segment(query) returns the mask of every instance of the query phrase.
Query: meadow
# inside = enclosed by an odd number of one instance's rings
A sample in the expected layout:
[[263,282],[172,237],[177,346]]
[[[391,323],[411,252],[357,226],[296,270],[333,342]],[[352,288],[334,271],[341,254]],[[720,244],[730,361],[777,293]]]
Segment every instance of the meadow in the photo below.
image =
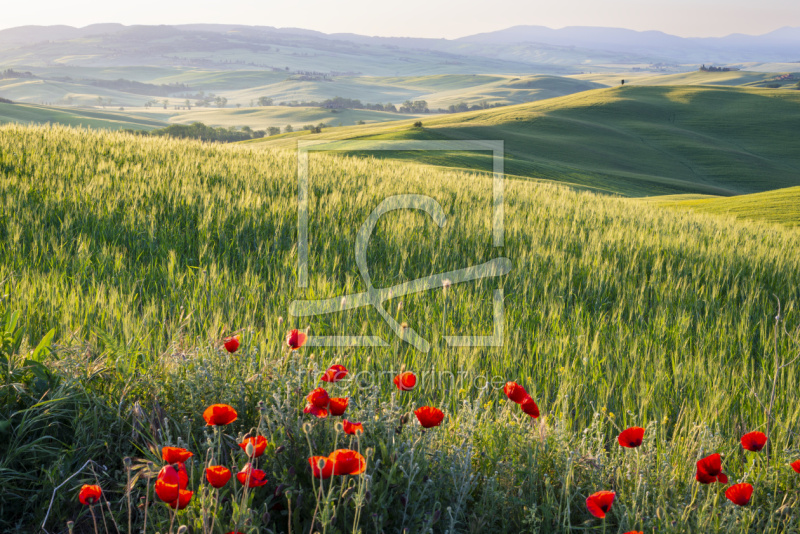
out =
[[[573,189],[554,183],[509,178],[506,183],[504,247],[492,249],[491,180],[480,170],[454,170],[407,161],[315,154],[310,157],[309,286],[297,288],[297,159],[291,147],[266,150],[259,144],[227,146],[53,127],[0,126],[0,317],[4,317],[0,366],[0,531],[36,531],[45,519],[47,531],[93,532],[92,513],[104,515],[99,530],[127,532],[143,525],[146,510],[149,532],[208,531],[208,515],[217,517],[214,532],[768,532],[797,532],[800,480],[789,464],[800,458],[797,364],[799,345],[800,233],[794,228]],[[507,256],[514,268],[505,276],[387,301],[386,311],[432,343],[426,354],[397,339],[375,310],[362,309],[301,320],[288,315],[291,300],[338,297],[365,290],[354,259],[355,233],[372,209],[390,194],[427,194],[442,205],[449,222],[441,229],[418,212],[393,212],[381,218],[366,253],[374,287],[385,287]],[[264,436],[269,444],[259,462],[269,483],[246,492],[234,480],[215,497],[201,487],[204,460],[215,450],[224,463],[237,472],[247,459],[238,444],[246,434]],[[163,446],[187,447],[196,455],[186,463],[195,497],[176,516],[151,493]],[[338,397],[350,397],[347,419],[364,423],[364,435],[347,436],[334,418],[318,419],[304,413],[305,395],[322,384]],[[696,461],[718,451],[730,480],[754,485],[752,505],[740,508],[724,498],[725,485],[695,482]],[[366,456],[366,473],[320,481],[312,477],[308,459],[345,446]],[[286,333],[295,328],[313,335],[376,334],[387,341],[386,347],[286,347]],[[452,348],[441,335],[489,335],[492,331],[492,289],[504,289],[504,343],[498,347]],[[524,385],[542,412],[533,419],[506,398],[501,385],[508,380]],[[201,416],[209,404],[231,404],[240,417],[222,430],[211,431]],[[586,509],[586,497],[603,489],[617,492],[606,520],[595,519]],[[445,413],[441,426],[421,430],[412,411],[427,404]],[[753,429],[768,433],[768,449],[756,454],[742,450],[739,439]],[[645,428],[644,443],[636,450],[620,447],[616,435],[631,425]],[[107,499],[89,510],[76,497],[82,485],[98,483]],[[318,378],[333,363],[347,367],[348,379],[327,386]],[[413,391],[398,391],[391,378],[404,369],[420,377]],[[221,345],[232,334],[242,337],[239,350],[230,355]]]

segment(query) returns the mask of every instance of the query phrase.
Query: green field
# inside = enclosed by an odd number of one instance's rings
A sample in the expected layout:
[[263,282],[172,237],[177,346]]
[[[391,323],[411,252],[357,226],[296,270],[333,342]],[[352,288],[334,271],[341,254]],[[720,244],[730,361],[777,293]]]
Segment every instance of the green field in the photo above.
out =
[[98,129],[119,130],[124,129],[147,130],[163,127],[165,123],[154,118],[127,113],[120,112],[66,108],[62,108],[24,104],[12,104],[0,103],[0,124],[9,123],[32,124],[58,124],[68,126]]
[[654,197],[653,200],[667,206],[686,208],[696,211],[717,214],[781,224],[789,226],[800,226],[800,187],[789,188],[727,198],[692,198],[670,197]]
[[[645,196],[688,193],[730,196],[798,185],[800,173],[800,140],[793,126],[800,117],[800,91],[706,86],[626,86],[586,91],[563,97],[503,108],[442,116],[423,121],[423,128],[413,128],[410,121],[382,125],[347,128],[322,133],[321,139],[502,139],[505,144],[505,171],[512,175],[557,181],[575,186],[631,196]],[[485,156],[455,154],[450,157],[423,157],[425,161],[451,167],[487,170]],[[293,146],[294,136],[261,141],[264,146]],[[420,158],[416,155],[390,154],[394,157]]]
[[[522,179],[506,180],[504,248],[492,248],[492,182],[486,175],[399,161],[314,154],[309,163],[309,288],[297,288],[297,173],[295,152],[254,145],[213,145],[116,133],[12,125],[0,127],[0,315],[3,320],[0,402],[0,529],[13,532],[38,530],[54,489],[90,459],[101,465],[76,476],[57,492],[47,527],[52,532],[74,519],[77,532],[92,531],[90,515],[75,497],[80,484],[98,481],[122,530],[127,528],[127,495],[131,496],[134,524],[142,523],[148,460],[159,464],[163,445],[187,446],[196,455],[186,463],[195,497],[175,521],[200,531],[210,503],[198,487],[204,460],[217,439],[199,416],[210,403],[231,403],[240,418],[224,430],[222,462],[238,471],[246,459],[236,443],[246,432],[264,434],[270,445],[258,462],[270,482],[245,494],[235,480],[222,490],[217,531],[225,533],[237,525],[281,531],[446,532],[795,532],[800,516],[795,503],[798,475],[787,466],[798,457],[798,365],[790,365],[777,374],[772,424],[766,417],[776,365],[797,355],[800,287],[800,233],[796,230]],[[448,221],[441,230],[421,212],[391,212],[380,220],[365,256],[376,289],[504,257],[514,266],[506,276],[388,300],[385,309],[433,344],[426,354],[397,339],[375,310],[365,308],[299,320],[287,313],[292,299],[335,298],[365,290],[353,254],[357,229],[380,201],[394,194],[427,194],[441,204]],[[626,99],[633,109],[616,126],[640,124],[631,118],[662,102],[701,102],[711,93],[697,89],[632,88],[597,92],[567,114],[562,99],[537,108],[510,108],[501,114],[455,116],[439,123],[455,130],[471,123],[499,124],[523,110],[531,120],[590,128],[605,108]],[[336,432],[334,421],[303,415],[304,395],[319,385],[318,374],[334,362],[344,364],[354,378],[326,386],[333,395],[351,398],[346,418],[363,422],[366,431],[360,442]],[[367,457],[366,476],[326,480],[322,498],[306,459],[343,447],[359,448]],[[696,460],[719,451],[731,483],[744,480],[756,486],[752,506],[740,509],[725,500],[723,484],[701,485],[694,481]],[[308,328],[310,335],[378,335],[387,347],[286,349],[282,341],[290,328]],[[502,347],[447,347],[441,335],[490,335],[493,329],[491,295],[502,287],[505,313]],[[542,417],[531,420],[496,387],[508,379],[520,382],[538,403]],[[596,490],[616,490],[618,498],[605,522],[586,512],[585,498]],[[410,411],[422,405],[438,406],[446,413],[442,426],[422,432]],[[751,429],[769,433],[769,455],[743,452],[738,438]],[[615,436],[628,425],[646,428],[644,445],[635,451],[620,448]],[[399,394],[390,380],[404,366],[421,377],[416,390]],[[166,505],[149,506],[148,530],[166,532],[171,522]],[[758,99],[764,111],[778,98],[751,90],[716,94]],[[240,333],[243,345],[233,357],[220,349],[223,336]],[[132,456],[135,479],[128,494],[123,460]],[[773,338],[778,296],[783,330]]]

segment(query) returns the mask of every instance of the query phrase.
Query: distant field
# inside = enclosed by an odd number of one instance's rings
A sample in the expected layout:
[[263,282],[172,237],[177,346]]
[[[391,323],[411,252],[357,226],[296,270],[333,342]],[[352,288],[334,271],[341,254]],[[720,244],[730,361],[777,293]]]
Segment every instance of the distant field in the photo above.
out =
[[691,209],[701,212],[729,215],[739,218],[743,218],[781,224],[787,226],[800,226],[800,186],[758,193],[726,198],[708,198],[654,197],[654,201],[666,206]]
[[[320,138],[337,139],[357,138],[388,139],[502,139],[505,143],[507,174],[550,180],[631,196],[645,196],[686,193],[729,196],[794,186],[800,184],[800,137],[796,135],[795,125],[800,118],[800,91],[712,86],[626,86],[588,91],[538,102],[489,110],[442,116],[423,120],[423,128],[413,128],[410,121],[374,126],[347,128],[322,134]],[[451,157],[389,154],[399,158],[411,157],[446,166],[487,170],[485,158],[476,155],[460,154]],[[292,146],[293,136],[261,141],[264,146]]]
[[368,123],[402,120],[419,116],[412,114],[403,114],[364,110],[333,110],[320,108],[271,106],[269,107],[233,109],[198,109],[172,114],[168,119],[170,123],[181,124],[188,124],[194,122],[201,122],[208,125],[231,127],[240,127],[246,125],[254,129],[264,129],[270,126],[282,127],[291,124],[295,129],[307,124],[325,123],[332,126],[353,125],[361,121]]
[[131,114],[78,109],[74,108],[61,108],[23,104],[6,104],[0,103],[0,124],[7,123],[34,124],[58,124],[68,126],[98,129],[120,130],[125,129],[146,130],[158,128],[165,126],[164,122],[151,118],[132,116]]

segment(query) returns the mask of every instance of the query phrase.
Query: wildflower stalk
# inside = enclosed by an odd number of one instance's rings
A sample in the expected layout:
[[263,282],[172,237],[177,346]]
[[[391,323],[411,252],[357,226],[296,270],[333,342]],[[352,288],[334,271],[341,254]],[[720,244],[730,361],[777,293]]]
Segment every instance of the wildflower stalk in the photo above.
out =
[[90,504],[89,509],[93,520],[94,530],[95,534],[99,534],[98,527],[94,510],[94,504]]
[[142,532],[146,534],[147,528],[147,524],[149,504],[149,496],[150,484],[152,469],[152,463],[148,461],[147,470],[147,479],[145,499],[145,508],[144,513],[143,528]]
[[127,480],[126,491],[128,510],[128,533],[132,533],[132,511],[131,494],[132,490],[131,485],[131,457],[125,457],[123,461],[126,469]]

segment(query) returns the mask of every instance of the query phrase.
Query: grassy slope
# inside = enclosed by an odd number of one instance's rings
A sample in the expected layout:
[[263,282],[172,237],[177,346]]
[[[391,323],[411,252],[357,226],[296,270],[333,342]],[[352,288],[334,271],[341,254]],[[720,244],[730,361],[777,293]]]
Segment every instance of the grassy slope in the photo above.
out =
[[789,188],[727,198],[707,198],[655,197],[653,200],[667,206],[685,208],[702,212],[726,215],[792,226],[800,226],[800,187]]
[[[521,532],[529,528],[532,508],[544,532],[602,527],[584,511],[587,493],[612,487],[619,495],[606,526],[609,531],[706,532],[790,530],[798,519],[796,506],[775,515],[796,475],[785,465],[796,458],[797,442],[790,432],[800,421],[795,395],[800,373],[795,365],[782,372],[775,408],[772,466],[743,457],[738,441],[742,431],[763,427],[763,413],[750,388],[762,399],[769,398],[774,294],[781,297],[789,325],[797,324],[800,281],[800,232],[517,180],[507,183],[503,255],[513,261],[513,271],[499,281],[457,285],[448,291],[447,332],[487,334],[493,330],[487,292],[498,285],[505,289],[504,346],[455,350],[438,343],[446,315],[439,291],[391,300],[386,309],[436,344],[430,353],[419,353],[396,341],[376,312],[367,309],[303,320],[285,314],[291,299],[336,297],[364,289],[352,255],[356,230],[377,203],[390,195],[416,192],[440,201],[449,220],[441,231],[420,215],[397,212],[382,218],[367,253],[375,288],[485,261],[499,254],[491,245],[491,182],[484,177],[413,164],[315,155],[310,164],[310,285],[305,291],[296,288],[295,154],[103,133],[0,127],[0,294],[14,295],[0,306],[23,310],[21,330],[34,341],[55,327],[58,358],[45,361],[64,378],[56,390],[35,395],[31,401],[52,400],[24,413],[30,423],[9,428],[0,474],[5,506],[31,523],[45,509],[53,487],[90,458],[112,468],[100,481],[108,489],[122,484],[121,456],[144,454],[132,446],[129,411],[136,400],[151,414],[157,397],[175,432],[196,452],[207,446],[199,413],[211,402],[233,403],[241,419],[225,431],[235,436],[257,421],[256,399],[266,399],[269,447],[285,446],[285,454],[270,452],[260,461],[272,485],[254,496],[260,508],[279,482],[307,493],[300,517],[314,514],[300,394],[320,384],[314,367],[340,362],[353,372],[382,372],[374,389],[346,381],[331,387],[352,399],[347,417],[366,422],[361,447],[373,447],[371,499],[362,514],[383,528],[397,527],[407,511],[415,522],[432,516],[435,506],[448,507],[460,526],[479,518],[482,531]],[[725,454],[725,470],[734,481],[746,473],[757,488],[751,515],[724,504],[720,487],[698,488],[693,479],[696,458],[713,450]],[[278,348],[287,328],[306,326],[315,334],[373,333],[390,341],[391,348],[308,349],[285,359]],[[447,414],[443,427],[424,434],[424,453],[409,456],[420,433],[411,426],[394,433],[402,414],[423,403],[442,407]],[[520,381],[540,404],[543,416],[534,426],[498,389],[484,389],[482,375]],[[415,371],[466,372],[461,383],[421,381],[412,394],[397,396],[389,379],[401,364]],[[647,427],[641,456],[616,446],[616,427]],[[317,453],[336,448],[329,421],[319,421],[308,430]],[[58,495],[52,520],[61,525],[79,512],[74,492]],[[241,332],[244,345],[234,359],[216,351],[222,334]],[[163,506],[155,506],[149,520],[163,531],[170,522]],[[399,505],[398,487],[407,488],[408,510]],[[351,529],[343,511],[336,528]],[[433,531],[455,530],[444,519]]]
[[[800,92],[767,89],[697,86],[655,87],[625,87],[589,91],[539,102],[484,111],[442,116],[425,120],[423,129],[412,129],[409,122],[374,127],[350,128],[323,134],[323,138],[500,139],[505,140],[506,172],[515,175],[547,179],[633,196],[686,193],[729,195],[755,192],[798,185],[800,168],[800,140],[793,125],[800,119]],[[460,155],[450,161],[435,161],[449,166],[487,169],[481,157]],[[291,145],[291,139],[264,141],[275,145]]]
[[417,115],[402,114],[363,110],[332,110],[320,108],[302,107],[270,106],[272,107],[232,109],[198,109],[176,113],[169,118],[169,123],[188,124],[194,122],[202,122],[207,125],[240,127],[246,125],[254,129],[263,129],[269,126],[283,127],[290,124],[297,128],[303,125],[323,123],[335,126],[357,124],[360,120],[369,123],[403,120]]
[[28,104],[6,104],[0,103],[0,124],[7,123],[36,124],[59,124],[67,126],[114,130],[127,129],[154,129],[164,127],[165,123],[155,118],[143,116],[138,116],[122,112],[85,110],[72,108],[60,108],[48,106],[40,106]]

